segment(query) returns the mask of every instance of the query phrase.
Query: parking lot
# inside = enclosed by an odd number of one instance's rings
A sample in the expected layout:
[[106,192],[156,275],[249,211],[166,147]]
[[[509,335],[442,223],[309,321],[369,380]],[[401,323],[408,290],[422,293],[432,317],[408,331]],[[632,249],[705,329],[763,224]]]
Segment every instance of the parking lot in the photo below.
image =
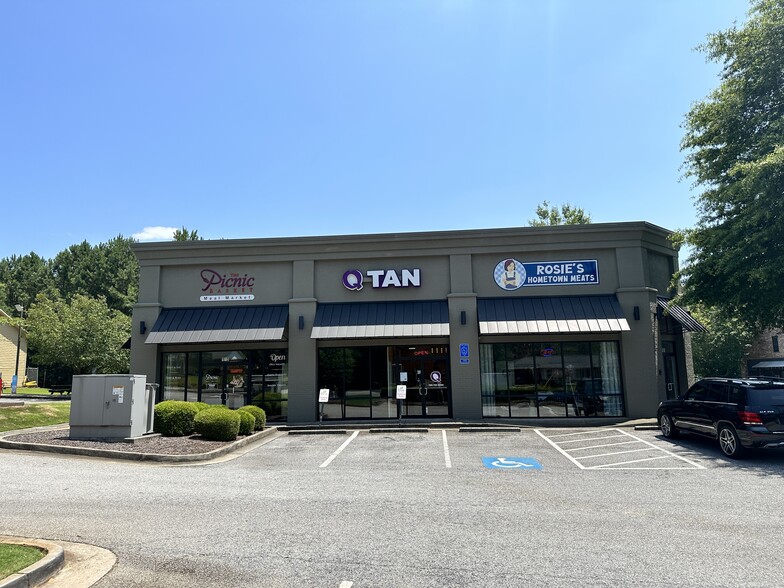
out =
[[539,466],[531,470],[561,472],[576,468],[582,470],[660,470],[687,471],[720,468],[739,469],[758,468],[784,474],[784,450],[778,449],[750,453],[747,459],[736,461],[724,459],[714,441],[694,436],[687,436],[674,442],[662,438],[658,430],[638,431],[614,427],[600,428],[530,428],[505,432],[461,432],[455,429],[440,429],[434,427],[425,432],[395,432],[350,430],[343,435],[313,433],[282,435],[272,440],[252,459],[260,459],[263,466],[274,468],[328,468],[342,471],[355,469],[392,471],[409,469],[470,471],[488,469],[530,469],[513,465],[490,467],[485,463],[488,458],[529,458],[537,461]]
[[517,432],[462,432],[432,428],[427,432],[387,432],[349,431],[342,435],[278,435],[227,460],[209,464],[171,466],[108,461],[12,451],[0,455],[0,476],[14,507],[2,512],[3,533],[88,542],[113,550],[120,559],[115,569],[96,585],[100,588],[135,586],[303,586],[345,588],[372,586],[777,586],[784,557],[775,538],[782,534],[781,489],[784,478],[784,450],[761,452],[741,462],[726,460],[713,441],[687,437],[671,443],[654,431],[619,429],[523,429]]

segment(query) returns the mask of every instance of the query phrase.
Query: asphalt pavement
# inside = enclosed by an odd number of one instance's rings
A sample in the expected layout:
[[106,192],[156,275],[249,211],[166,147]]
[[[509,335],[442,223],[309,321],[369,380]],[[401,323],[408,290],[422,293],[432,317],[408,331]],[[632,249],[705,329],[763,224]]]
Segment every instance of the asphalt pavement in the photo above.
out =
[[[777,538],[782,536],[781,490],[784,479],[784,450],[757,453],[741,463],[724,458],[713,441],[686,437],[673,443],[660,437],[657,431],[620,429],[523,429],[516,432],[464,432],[432,428],[427,432],[357,432],[348,429],[346,435],[273,435],[235,455],[207,464],[151,464],[18,451],[0,451],[0,472],[6,505],[0,520],[0,533],[95,545],[116,554],[117,563],[95,586],[99,588],[149,587],[358,587],[679,586],[779,586],[784,557]],[[579,433],[577,441],[560,435]]]

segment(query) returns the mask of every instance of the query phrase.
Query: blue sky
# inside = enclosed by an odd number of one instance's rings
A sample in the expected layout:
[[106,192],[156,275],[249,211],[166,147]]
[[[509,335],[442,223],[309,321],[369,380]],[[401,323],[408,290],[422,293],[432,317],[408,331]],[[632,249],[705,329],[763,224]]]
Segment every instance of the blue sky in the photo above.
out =
[[696,215],[690,181],[681,179],[683,120],[692,103],[705,97],[718,83],[719,68],[694,49],[709,34],[746,20],[747,0],[440,0],[117,1],[5,0],[0,6],[0,258],[33,252],[48,258],[84,239],[96,245],[120,234],[145,239],[146,228],[185,226],[206,238],[247,238],[526,226],[542,200],[581,206],[598,222],[644,220],[672,229],[693,226]]

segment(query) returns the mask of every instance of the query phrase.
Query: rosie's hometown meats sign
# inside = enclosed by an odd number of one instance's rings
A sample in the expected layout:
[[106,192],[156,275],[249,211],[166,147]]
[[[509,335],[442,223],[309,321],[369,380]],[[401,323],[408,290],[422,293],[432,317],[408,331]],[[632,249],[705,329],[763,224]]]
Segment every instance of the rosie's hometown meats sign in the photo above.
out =
[[515,290],[524,286],[594,285],[599,284],[598,265],[596,260],[529,262],[524,263],[514,258],[507,258],[497,264],[494,271],[495,283],[504,290]]

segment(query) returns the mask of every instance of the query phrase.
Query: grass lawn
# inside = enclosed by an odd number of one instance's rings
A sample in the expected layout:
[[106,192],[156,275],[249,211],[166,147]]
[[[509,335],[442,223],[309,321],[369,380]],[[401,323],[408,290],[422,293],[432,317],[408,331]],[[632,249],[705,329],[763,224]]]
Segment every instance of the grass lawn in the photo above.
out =
[[[17,387],[17,394],[32,395],[41,395],[48,396],[51,394],[47,388],[33,387],[23,387],[19,386],[21,387]],[[3,388],[3,395],[6,396],[12,397],[11,388]],[[56,395],[58,396],[61,394],[57,393]]]
[[27,567],[44,557],[45,554],[38,548],[14,544],[4,544],[0,543],[0,580]]
[[53,402],[51,403],[28,404],[18,407],[10,406],[6,407],[0,406],[0,432],[65,423],[69,423],[70,409],[70,402]]

